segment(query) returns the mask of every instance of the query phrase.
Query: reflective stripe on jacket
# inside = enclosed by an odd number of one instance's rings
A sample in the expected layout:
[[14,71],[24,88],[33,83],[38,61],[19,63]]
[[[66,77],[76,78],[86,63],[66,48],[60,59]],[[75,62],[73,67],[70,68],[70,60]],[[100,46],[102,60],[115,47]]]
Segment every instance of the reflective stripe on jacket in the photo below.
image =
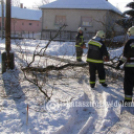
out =
[[78,32],[78,35],[76,37],[76,45],[74,46],[78,47],[82,47],[84,43],[84,39],[83,34],[79,34]]
[[134,67],[134,37],[130,39],[129,39],[125,45],[123,53],[123,55],[120,60],[125,63],[125,67]]
[[106,47],[101,40],[99,41],[93,40],[93,39],[89,41],[88,44],[88,49],[87,62],[98,63],[103,63],[103,56],[109,56],[108,52]]

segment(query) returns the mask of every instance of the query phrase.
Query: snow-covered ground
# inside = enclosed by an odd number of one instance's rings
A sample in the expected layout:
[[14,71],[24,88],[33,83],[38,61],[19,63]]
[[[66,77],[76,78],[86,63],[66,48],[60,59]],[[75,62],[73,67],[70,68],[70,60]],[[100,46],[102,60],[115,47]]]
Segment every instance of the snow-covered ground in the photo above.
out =
[[[67,134],[134,134],[134,129],[133,125],[134,121],[134,107],[121,107],[119,101],[124,97],[123,88],[123,83],[122,78],[113,80],[107,77],[107,81],[110,87],[104,89],[97,80],[96,89],[97,90],[91,91],[89,83],[88,67],[80,68],[70,68],[59,71],[50,71],[44,79],[40,79],[39,81],[44,84],[43,90],[47,90],[49,95],[52,95],[51,100],[46,103],[44,95],[39,90],[36,86],[29,82],[25,79],[21,70],[20,69],[20,64],[24,66],[28,63],[26,61],[30,62],[32,54],[36,48],[37,53],[41,47],[45,47],[47,41],[31,40],[23,40],[17,47],[16,43],[20,41],[12,41],[12,49],[15,53],[15,62],[16,68],[13,72],[9,70],[0,77],[0,134]],[[38,65],[44,67],[48,65],[52,65],[59,66],[67,63],[58,59],[52,57],[59,57],[62,59],[64,58],[73,61],[75,60],[75,50],[74,43],[64,42],[52,42],[48,48],[46,52],[50,56],[49,58],[45,56],[40,58],[38,57],[33,65],[34,66]],[[120,56],[122,52],[123,48],[118,48],[120,49],[110,51],[111,57]],[[26,60],[23,60],[20,52],[20,46],[27,55],[27,57],[23,57]],[[5,41],[1,41],[0,49],[3,53],[5,46]],[[34,81],[35,75],[29,73],[28,76]],[[86,54],[87,50],[84,50],[83,61],[86,61]],[[38,48],[35,47],[39,44]]]

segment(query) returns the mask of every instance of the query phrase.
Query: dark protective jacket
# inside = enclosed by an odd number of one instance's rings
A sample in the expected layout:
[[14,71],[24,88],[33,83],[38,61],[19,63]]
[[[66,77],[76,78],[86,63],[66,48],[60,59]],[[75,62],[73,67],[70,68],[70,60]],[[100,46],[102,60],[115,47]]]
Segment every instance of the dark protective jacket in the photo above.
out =
[[76,36],[76,45],[74,46],[78,47],[82,47],[84,43],[84,39],[83,34],[78,33]]
[[121,58],[122,63],[125,62],[126,62],[125,65],[125,67],[134,67],[134,37],[132,38],[130,38],[125,45],[123,53],[123,56]]
[[109,55],[106,47],[101,39],[91,39],[88,43],[88,49],[87,62],[98,63],[103,63],[103,56],[105,56],[109,57]]
[[127,42],[124,47],[123,54],[123,56],[121,58],[119,63],[116,68],[118,69],[120,65],[122,65],[125,61],[125,70],[124,81],[124,85],[125,101],[127,102],[131,102],[132,100],[133,94],[134,80],[133,82],[134,78],[134,38],[132,35]]

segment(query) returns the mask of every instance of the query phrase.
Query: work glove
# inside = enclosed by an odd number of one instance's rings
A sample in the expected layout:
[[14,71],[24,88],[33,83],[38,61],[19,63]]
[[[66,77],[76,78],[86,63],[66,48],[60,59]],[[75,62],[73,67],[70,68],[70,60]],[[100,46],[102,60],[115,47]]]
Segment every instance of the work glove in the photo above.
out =
[[86,48],[86,44],[84,42],[81,48],[84,48],[82,49]]
[[109,60],[109,56],[105,56],[104,59],[105,62],[108,62]]
[[80,48],[84,48],[83,49],[87,47],[84,45]]

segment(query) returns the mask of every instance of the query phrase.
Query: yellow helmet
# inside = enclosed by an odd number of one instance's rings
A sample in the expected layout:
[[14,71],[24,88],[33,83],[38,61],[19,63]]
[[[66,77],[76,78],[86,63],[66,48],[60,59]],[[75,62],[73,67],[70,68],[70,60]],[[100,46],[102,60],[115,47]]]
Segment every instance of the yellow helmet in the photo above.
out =
[[104,31],[103,30],[99,30],[99,32],[98,30],[95,36],[98,37],[103,38],[101,39],[106,38],[106,35]]
[[134,35],[134,26],[133,26],[129,28],[127,32],[127,33],[129,36]]

